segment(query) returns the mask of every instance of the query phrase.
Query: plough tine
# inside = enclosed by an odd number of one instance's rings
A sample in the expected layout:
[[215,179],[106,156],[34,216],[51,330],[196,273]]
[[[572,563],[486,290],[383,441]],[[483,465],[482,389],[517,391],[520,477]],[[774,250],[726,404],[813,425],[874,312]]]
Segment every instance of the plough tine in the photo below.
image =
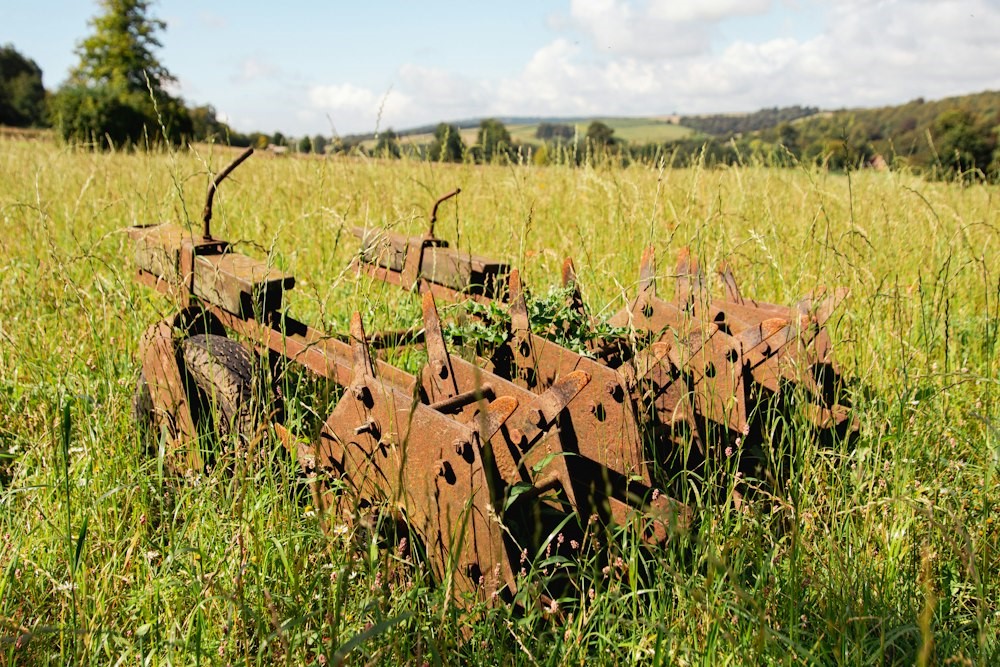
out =
[[704,289],[704,277],[697,261],[691,254],[689,248],[685,247],[679,251],[676,270],[677,278],[677,301],[679,305],[694,304]]
[[424,327],[425,346],[428,357],[429,376],[434,386],[434,396],[451,397],[456,395],[459,391],[454,375],[450,356],[447,350],[441,325],[433,294],[428,290],[422,294],[422,308]]
[[641,259],[639,273],[639,294],[652,297],[656,296],[656,277],[655,246],[648,246],[644,251]]
[[718,273],[723,282],[728,300],[741,305],[744,305],[743,297],[741,295],[735,278],[729,265],[724,262],[719,267]]

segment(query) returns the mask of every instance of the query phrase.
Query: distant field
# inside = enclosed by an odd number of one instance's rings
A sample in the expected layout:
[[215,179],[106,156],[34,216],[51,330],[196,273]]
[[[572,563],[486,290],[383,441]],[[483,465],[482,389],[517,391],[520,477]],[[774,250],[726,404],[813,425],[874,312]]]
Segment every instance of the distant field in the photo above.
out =
[[[693,134],[693,130],[664,120],[653,118],[595,118],[614,129],[616,138],[632,144],[661,143],[680,139]],[[538,144],[542,142],[536,136],[538,124],[512,124],[506,126],[515,142]],[[402,136],[399,141],[404,144],[423,145],[429,144],[433,139],[433,133]],[[477,139],[478,128],[460,129],[461,137],[467,146],[473,145]],[[575,126],[580,136],[584,136],[591,119],[572,123],[563,123]],[[362,143],[367,148],[374,148],[375,140],[369,140]]]
[[[564,256],[575,257],[584,296],[595,318],[604,319],[636,293],[637,266],[645,245],[657,247],[661,293],[673,295],[672,256],[685,245],[710,269],[728,260],[745,295],[788,305],[821,285],[849,287],[850,295],[827,325],[861,430],[855,442],[821,442],[798,424],[775,425],[790,436],[766,475],[745,481],[758,491],[741,509],[710,494],[688,494],[695,523],[664,546],[646,546],[635,529],[599,533],[608,556],[581,555],[583,573],[557,602],[519,608],[468,601],[474,613],[462,612],[448,590],[363,526],[323,531],[299,473],[270,432],[263,433],[258,459],[225,454],[215,470],[178,479],[165,470],[159,447],[140,438],[131,410],[140,336],[148,325],[176,312],[177,304],[137,283],[125,226],[165,221],[197,227],[207,183],[233,156],[210,145],[185,153],[88,153],[46,142],[0,139],[0,665],[333,665],[346,655],[350,665],[451,664],[486,665],[993,665],[1000,664],[1000,532],[997,466],[1000,462],[1000,237],[997,187],[926,181],[903,172],[832,173],[809,166],[780,170],[750,165],[723,169],[596,166],[502,167],[331,157],[250,159],[225,182],[217,197],[212,231],[297,276],[289,307],[294,315],[334,333],[346,333],[351,312],[360,312],[369,331],[401,329],[420,321],[418,298],[357,275],[348,267],[359,250],[349,228],[365,224],[408,233],[423,232],[433,198],[460,185],[463,194],[442,208],[436,232],[471,252],[489,255],[521,268],[527,285],[539,295],[558,282]],[[339,397],[318,392],[313,400],[286,402],[288,424],[315,422]],[[524,563],[547,576],[551,562]]]
[[[660,143],[679,139],[694,134],[691,129],[661,120],[642,118],[596,118],[615,130],[615,137],[633,144]],[[513,139],[523,142],[539,142],[535,137],[538,124],[510,126],[509,129]],[[580,136],[584,136],[591,120],[574,123]]]

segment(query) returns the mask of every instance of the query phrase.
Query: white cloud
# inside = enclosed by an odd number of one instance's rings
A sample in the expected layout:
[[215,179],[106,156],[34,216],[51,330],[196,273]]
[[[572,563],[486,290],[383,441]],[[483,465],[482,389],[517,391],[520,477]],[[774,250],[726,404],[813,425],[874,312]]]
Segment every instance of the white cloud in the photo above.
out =
[[[402,129],[433,122],[481,116],[699,113],[754,110],[775,105],[806,104],[828,108],[893,104],[920,96],[933,98],[1000,87],[1000,3],[993,0],[795,0],[705,0],[693,3],[664,0],[570,0],[570,16],[549,19],[558,36],[536,50],[518,71],[506,76],[481,79],[472,74],[413,64],[400,66],[394,86],[389,92],[346,83],[315,85],[308,88],[306,111],[322,121],[327,113],[344,132],[372,131],[376,126]],[[772,25],[792,25],[784,32],[777,29],[763,36],[748,32],[725,44],[719,39],[722,23],[729,34],[741,26],[731,18],[750,15],[771,17],[780,15]],[[267,75],[264,62],[244,60],[245,76]],[[802,25],[812,26],[813,35],[803,32]]]
[[327,85],[318,84],[309,87],[307,93],[308,109],[300,110],[299,120],[329,117],[336,128],[342,128],[344,133],[374,131],[377,127],[386,128],[409,116],[408,110],[413,101],[407,94],[391,89],[379,92],[348,83]]
[[594,40],[592,51],[559,38],[537,51],[519,75],[499,83],[501,101],[513,111],[567,114],[587,113],[630,114],[751,110],[767,106],[801,103],[826,107],[890,104],[921,96],[930,98],[1000,87],[1000,39],[1000,4],[989,0],[840,0],[832,4],[808,4],[788,11],[826,11],[820,33],[808,38],[778,37],[755,41],[743,38],[714,51],[709,46],[716,23],[732,16],[765,13],[772,3],[767,1],[708,0],[697,4],[651,0],[642,4],[625,0],[572,0],[572,19]]
[[727,18],[765,14],[772,5],[772,0],[649,0],[643,3],[632,0],[571,0],[570,12],[571,20],[589,37],[598,51],[642,57],[672,57],[698,54],[708,52],[716,24]]

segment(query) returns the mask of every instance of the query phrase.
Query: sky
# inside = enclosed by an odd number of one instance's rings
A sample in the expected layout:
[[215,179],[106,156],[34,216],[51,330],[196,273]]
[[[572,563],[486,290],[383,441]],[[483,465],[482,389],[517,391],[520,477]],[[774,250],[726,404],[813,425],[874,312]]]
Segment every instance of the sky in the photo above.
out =
[[[797,104],[827,109],[898,104],[919,97],[931,99],[1000,88],[1000,0],[535,0],[445,2],[440,0],[285,0],[279,3],[224,0],[162,0],[152,3],[151,14],[167,22],[157,56],[177,80],[174,92],[191,105],[211,104],[237,131],[280,131],[288,136],[353,134],[490,116],[647,116],[739,112]],[[3,0],[0,4],[0,44],[9,43],[41,66],[46,88],[57,89],[78,59],[74,49],[92,31],[88,22],[101,8],[91,0]]]

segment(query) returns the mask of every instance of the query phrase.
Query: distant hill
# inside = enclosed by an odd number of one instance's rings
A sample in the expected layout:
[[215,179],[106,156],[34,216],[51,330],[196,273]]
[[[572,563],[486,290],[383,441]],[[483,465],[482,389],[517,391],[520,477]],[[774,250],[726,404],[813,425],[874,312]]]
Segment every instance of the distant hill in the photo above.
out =
[[[933,153],[951,152],[956,141],[967,143],[973,152],[979,153],[977,162],[981,168],[990,147],[985,145],[992,134],[993,149],[996,141],[996,129],[1000,124],[1000,92],[988,91],[981,93],[929,101],[919,98],[901,105],[864,109],[843,109],[806,118],[793,124],[799,146],[806,149],[820,137],[843,141],[861,152],[867,148],[870,155],[879,154],[889,161],[905,160],[928,165],[934,158]],[[983,145],[974,146],[973,135],[982,135]]]
[[[542,123],[565,126],[563,137],[583,137],[590,123],[598,120],[613,128],[620,152],[629,154],[632,159],[656,159],[668,153],[672,164],[733,164],[753,160],[776,166],[808,162],[839,169],[867,166],[909,167],[928,175],[1000,178],[1000,91],[986,92],[931,101],[919,98],[903,104],[876,108],[825,110],[808,106],[774,107],[748,113],[647,117],[501,117],[516,144],[541,145],[536,133]],[[401,143],[420,148],[431,142],[436,124],[396,131]],[[458,127],[466,146],[474,144],[481,119],[475,118],[450,122]],[[374,134],[352,136],[344,139],[369,149],[374,146]]]
[[[728,133],[706,137],[702,135],[680,140],[671,145],[676,164],[687,164],[697,160],[710,164],[731,164],[753,159],[776,165],[787,165],[795,162],[822,163],[833,169],[853,168],[861,166],[907,167],[934,177],[1000,178],[1000,146],[997,141],[1000,124],[1000,91],[985,92],[930,101],[919,98],[900,105],[871,108],[842,109],[809,114],[752,131],[738,131],[734,124]],[[762,123],[767,113],[759,117]]]
[[783,122],[788,122],[820,113],[819,107],[804,107],[795,105],[781,108],[775,107],[750,113],[702,115],[698,116],[680,116],[679,124],[700,132],[711,135],[730,135],[756,131],[774,127]]

